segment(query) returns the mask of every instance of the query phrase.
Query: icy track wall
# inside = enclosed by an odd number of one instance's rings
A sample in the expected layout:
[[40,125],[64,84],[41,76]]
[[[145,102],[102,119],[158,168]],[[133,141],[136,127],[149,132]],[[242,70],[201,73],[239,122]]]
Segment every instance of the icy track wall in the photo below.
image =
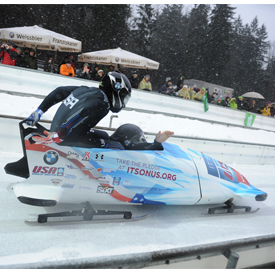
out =
[[[244,126],[245,112],[210,104],[209,111],[204,113],[203,104],[200,102],[187,100],[179,98],[171,97],[154,92],[147,92],[133,89],[132,97],[127,106],[127,107],[174,114],[186,116],[192,118],[198,118],[220,122],[234,124]],[[59,86],[64,86],[73,85],[77,86],[84,85],[98,87],[98,82],[69,77],[60,75],[47,73],[40,71],[3,65],[0,65],[0,81],[1,85],[0,90],[12,92],[21,92],[23,87],[28,87],[29,93],[42,95],[46,96],[49,92]],[[253,127],[267,130],[275,131],[275,124],[273,118],[257,115],[253,125]]]

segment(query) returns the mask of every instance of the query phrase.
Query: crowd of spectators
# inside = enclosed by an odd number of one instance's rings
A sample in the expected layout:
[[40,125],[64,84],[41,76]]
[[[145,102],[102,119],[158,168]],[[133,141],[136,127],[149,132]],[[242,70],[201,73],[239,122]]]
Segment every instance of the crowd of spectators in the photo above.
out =
[[[275,103],[268,102],[262,107],[260,103],[256,103],[255,99],[244,99],[241,95],[237,99],[234,97],[230,98],[227,94],[222,95],[215,92],[210,95],[209,88],[200,87],[200,88],[184,85],[184,81],[185,77],[182,75],[178,78],[177,85],[174,86],[170,78],[162,85],[158,92],[161,94],[178,97],[190,100],[201,101],[204,95],[206,94],[208,103],[239,110],[262,114],[262,115],[274,117],[275,113]],[[56,65],[52,56],[48,56],[47,60],[44,63],[44,71],[47,72],[60,74],[69,77],[74,77],[97,81],[101,81],[104,75],[110,71],[114,71],[114,65],[100,67],[99,65],[95,64],[92,69],[90,64],[86,63],[79,69],[77,70],[73,55],[71,54],[66,56],[58,66]],[[23,54],[21,48],[15,46],[14,42],[9,42],[6,44],[2,44],[1,47],[0,58],[1,64],[28,68],[37,70],[38,68],[35,49],[25,47]],[[153,91],[152,85],[150,81],[150,75],[146,74],[142,79],[139,79],[138,74],[135,70],[130,77],[128,76],[133,88],[148,91]],[[124,73],[124,69],[122,66],[120,72]]]

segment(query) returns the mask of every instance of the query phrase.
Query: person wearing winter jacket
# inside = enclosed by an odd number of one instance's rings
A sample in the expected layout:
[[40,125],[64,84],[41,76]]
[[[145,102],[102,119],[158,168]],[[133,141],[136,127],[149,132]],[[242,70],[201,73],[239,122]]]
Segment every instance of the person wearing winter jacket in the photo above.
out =
[[271,116],[271,108],[270,110],[271,106],[271,102],[267,102],[265,107],[260,108],[260,111],[262,115],[267,116]]
[[60,68],[60,74],[66,76],[74,77],[75,75],[74,69],[71,67],[71,63],[72,63],[70,59],[69,58],[66,62],[66,64],[61,65]]
[[0,60],[3,57],[1,64],[9,65],[14,66],[15,66],[16,59],[18,56],[18,54],[15,48],[14,47],[14,43],[12,42],[8,42],[8,44],[3,44],[1,45]]
[[236,100],[237,99],[233,98],[229,101],[230,107],[230,108],[234,109],[238,109],[238,104],[237,106]]
[[186,99],[190,99],[190,96],[188,90],[188,86],[186,85],[184,85],[182,89],[178,91],[178,94],[176,94],[180,97],[182,97]]
[[229,104],[230,100],[230,97],[227,96],[223,102],[222,100],[222,105],[225,107],[230,107],[230,102]]
[[247,111],[248,110],[248,106],[247,102],[243,101],[243,97],[241,96],[239,96],[237,101],[238,109],[241,110]]
[[35,56],[35,51],[34,49],[30,49],[29,51],[29,55],[24,55],[23,61],[24,63],[24,67],[37,70],[37,60]]
[[77,74],[77,77],[86,79],[90,80],[91,78],[91,76],[89,68],[89,64],[87,63],[86,62],[83,66],[83,69],[80,69]]
[[130,80],[130,81],[132,88],[138,89],[139,80],[138,79],[138,74],[135,72],[134,72],[131,77]]
[[199,93],[198,91],[197,93],[194,98],[194,99],[198,101],[202,101],[202,98],[206,92],[205,88],[203,86],[200,91],[199,89]]
[[176,90],[177,92],[183,88],[184,82],[184,76],[180,76],[180,77],[177,83],[177,89]]
[[162,85],[159,91],[159,93],[164,94],[166,94],[167,90],[167,89],[171,84],[172,86],[172,84],[171,80],[169,80],[164,84]]
[[150,80],[150,75],[145,75],[143,79],[140,82],[138,86],[138,89],[149,91],[152,91],[152,86]]
[[16,59],[15,66],[20,67],[24,67],[23,60],[23,56],[21,54],[21,49],[22,48],[18,47],[16,49],[18,55]]
[[55,73],[55,69],[54,62],[53,58],[50,56],[49,55],[48,59],[44,64],[44,71],[46,72]]
[[191,100],[194,100],[196,93],[194,90],[194,87],[189,87],[188,89],[189,95]]

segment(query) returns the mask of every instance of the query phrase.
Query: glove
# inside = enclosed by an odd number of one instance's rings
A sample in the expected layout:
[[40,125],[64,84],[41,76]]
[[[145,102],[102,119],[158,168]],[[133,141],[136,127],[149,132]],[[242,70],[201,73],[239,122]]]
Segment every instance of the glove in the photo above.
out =
[[37,110],[32,113],[27,119],[24,120],[26,120],[26,124],[32,126],[33,126],[39,121],[41,117],[44,113],[43,111],[38,108],[37,109]]
[[35,142],[37,144],[42,144],[40,143],[46,144],[55,143],[59,143],[63,140],[61,140],[56,132],[49,132],[45,130],[43,133],[47,136],[45,137],[37,136],[33,136],[32,138]]
[[69,72],[69,76],[72,76],[74,74],[70,73]]

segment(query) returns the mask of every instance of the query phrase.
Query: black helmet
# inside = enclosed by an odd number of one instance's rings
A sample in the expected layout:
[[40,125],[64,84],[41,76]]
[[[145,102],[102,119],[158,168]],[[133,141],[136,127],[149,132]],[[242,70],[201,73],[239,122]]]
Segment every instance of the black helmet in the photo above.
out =
[[102,89],[107,96],[111,106],[110,107],[111,111],[116,113],[120,111],[121,109],[125,107],[130,98],[131,94],[131,86],[130,82],[126,76],[124,74],[116,72],[110,72],[102,78],[102,82],[100,84],[99,88]]
[[110,137],[111,140],[117,141],[121,143],[124,147],[128,147],[141,143],[147,142],[143,132],[142,129],[137,126],[133,124],[123,124],[125,125],[121,125]]

